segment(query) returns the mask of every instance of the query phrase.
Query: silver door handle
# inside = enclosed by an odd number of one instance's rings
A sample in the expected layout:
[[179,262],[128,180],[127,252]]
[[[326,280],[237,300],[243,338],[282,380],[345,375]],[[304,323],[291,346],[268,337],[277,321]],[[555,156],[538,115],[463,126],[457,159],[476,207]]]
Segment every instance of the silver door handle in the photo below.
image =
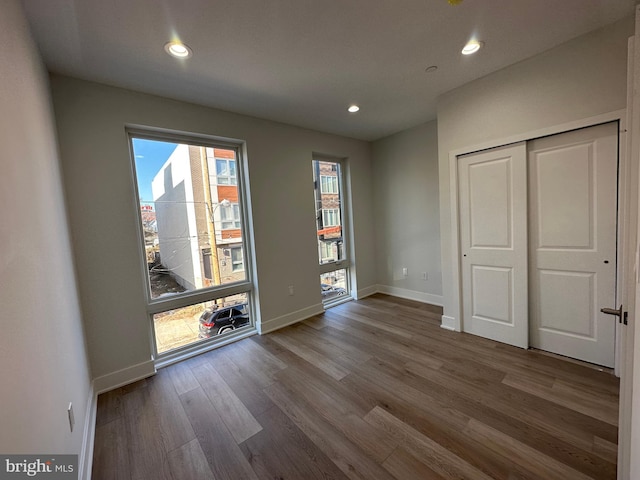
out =
[[605,314],[612,315],[619,317],[619,322],[624,324],[627,325],[627,311],[623,312],[622,308],[622,304],[619,308],[620,309],[608,308],[603,308],[602,307],[601,312]]

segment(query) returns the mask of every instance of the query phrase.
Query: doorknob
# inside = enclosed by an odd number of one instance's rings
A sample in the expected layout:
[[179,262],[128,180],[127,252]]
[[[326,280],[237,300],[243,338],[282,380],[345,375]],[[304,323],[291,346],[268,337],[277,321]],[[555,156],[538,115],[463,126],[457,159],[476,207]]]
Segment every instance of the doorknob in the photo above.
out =
[[603,308],[602,307],[601,312],[605,314],[617,316],[619,319],[618,321],[627,325],[627,311],[623,312],[622,309],[622,305],[618,308],[620,309],[607,308]]

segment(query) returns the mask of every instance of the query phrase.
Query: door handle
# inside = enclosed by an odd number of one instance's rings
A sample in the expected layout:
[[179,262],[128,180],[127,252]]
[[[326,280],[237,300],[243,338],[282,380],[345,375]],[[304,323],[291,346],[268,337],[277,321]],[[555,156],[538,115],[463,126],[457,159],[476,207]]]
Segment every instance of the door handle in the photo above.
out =
[[617,316],[619,319],[619,323],[624,323],[624,325],[627,325],[627,311],[623,312],[622,308],[622,304],[619,308],[620,309],[608,308],[603,308],[602,307],[601,312],[605,314]]

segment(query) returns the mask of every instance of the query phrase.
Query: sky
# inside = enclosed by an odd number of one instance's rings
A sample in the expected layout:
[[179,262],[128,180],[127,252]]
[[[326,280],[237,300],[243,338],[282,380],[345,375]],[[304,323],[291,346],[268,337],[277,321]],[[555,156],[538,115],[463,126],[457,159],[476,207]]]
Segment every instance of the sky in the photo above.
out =
[[138,182],[138,193],[142,203],[149,202],[153,200],[151,188],[151,182],[162,166],[173,152],[179,144],[159,141],[133,138],[133,146],[135,158],[136,173]]

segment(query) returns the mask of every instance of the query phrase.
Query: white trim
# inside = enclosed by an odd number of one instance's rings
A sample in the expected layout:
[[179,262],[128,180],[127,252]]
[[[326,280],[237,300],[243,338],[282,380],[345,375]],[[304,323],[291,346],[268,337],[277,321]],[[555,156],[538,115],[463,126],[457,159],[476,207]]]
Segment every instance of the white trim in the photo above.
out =
[[171,352],[163,353],[162,356],[155,360],[155,365],[156,369],[160,369],[195,356],[226,345],[254,335],[258,332],[254,327],[242,327],[242,331],[238,332],[234,330],[221,336],[215,337],[214,341],[198,342],[189,345],[184,348]]
[[380,293],[386,294],[401,298],[407,299],[438,306],[443,306],[443,298],[441,295],[437,295],[406,289],[385,285],[378,285],[376,290]]
[[[616,246],[617,250],[616,267],[616,306],[623,305],[623,310],[628,311],[629,304],[625,287],[628,269],[630,265],[626,256],[630,225],[627,221],[630,215],[637,215],[636,209],[630,199],[635,187],[633,184],[634,178],[629,174],[632,169],[630,160],[629,143],[631,138],[627,134],[629,119],[626,112],[619,121],[618,167],[617,216],[617,235]],[[615,360],[614,373],[617,377],[621,376],[622,363],[624,360],[621,356],[623,347],[621,342],[626,330],[620,322],[616,321]]]
[[97,402],[97,394],[95,393],[93,381],[90,386],[86,407],[85,420],[83,434],[83,439],[78,468],[79,468],[78,477],[81,480],[90,480],[92,470],[94,445],[96,426]]
[[[522,133],[501,139],[497,139],[458,149],[453,150],[449,152],[450,207],[451,227],[451,267],[452,281],[450,286],[453,300],[447,311],[448,317],[453,323],[449,324],[455,331],[462,331],[461,309],[462,295],[460,284],[461,280],[461,273],[459,260],[460,252],[458,190],[457,159],[459,156],[479,151],[503,146],[524,141],[529,141],[534,139],[609,122],[619,121],[622,126],[626,121],[626,110],[622,109],[607,113],[533,131]],[[623,179],[619,178],[619,188]],[[618,290],[622,286],[618,285]]]
[[324,311],[323,303],[321,303],[278,317],[260,323],[256,326],[260,335],[272,332],[281,328],[300,322],[316,315],[322,314]]
[[341,304],[349,302],[354,300],[354,299],[351,295],[345,294],[346,295],[337,296],[330,299],[323,303],[324,310],[334,307]]
[[441,328],[452,331],[455,331],[460,332],[460,330],[456,328],[456,326],[459,322],[453,317],[442,315],[441,319],[442,323],[441,324]]
[[154,361],[151,359],[149,360],[96,378],[95,378],[93,383],[96,394],[97,395],[154,375],[156,372]]
[[454,150],[450,152],[450,159],[452,154],[454,157],[479,151],[521,142],[526,142],[534,139],[566,132],[610,122],[624,119],[626,116],[626,108],[614,111],[545,128],[523,133],[500,139],[493,140]]
[[379,285],[371,285],[371,286],[360,289],[356,291],[355,290],[355,295],[354,299],[357,300],[373,295],[379,292]]

